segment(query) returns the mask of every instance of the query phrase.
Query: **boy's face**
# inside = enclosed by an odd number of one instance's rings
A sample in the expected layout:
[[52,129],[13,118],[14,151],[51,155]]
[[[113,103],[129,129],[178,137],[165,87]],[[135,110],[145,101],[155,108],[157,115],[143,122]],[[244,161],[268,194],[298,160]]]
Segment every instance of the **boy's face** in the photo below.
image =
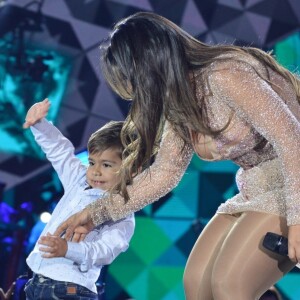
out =
[[112,187],[117,183],[117,173],[122,165],[122,160],[120,156],[120,152],[113,148],[109,148],[102,152],[101,153],[89,154],[89,166],[87,170],[87,181],[89,185],[93,188],[99,188],[97,189],[107,190]]

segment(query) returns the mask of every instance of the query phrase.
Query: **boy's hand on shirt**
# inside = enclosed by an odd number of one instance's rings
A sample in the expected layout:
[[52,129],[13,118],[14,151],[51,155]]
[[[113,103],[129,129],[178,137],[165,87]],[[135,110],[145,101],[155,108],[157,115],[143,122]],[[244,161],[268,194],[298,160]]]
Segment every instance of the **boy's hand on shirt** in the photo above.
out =
[[26,129],[35,124],[47,115],[51,104],[49,100],[47,99],[44,100],[44,101],[36,103],[29,109],[25,118],[25,123],[23,124],[23,128]]
[[48,232],[46,236],[39,237],[41,238],[38,240],[38,244],[40,244],[39,251],[43,252],[42,257],[44,258],[63,257],[65,256],[68,249],[67,241],[63,238],[56,236],[52,235]]

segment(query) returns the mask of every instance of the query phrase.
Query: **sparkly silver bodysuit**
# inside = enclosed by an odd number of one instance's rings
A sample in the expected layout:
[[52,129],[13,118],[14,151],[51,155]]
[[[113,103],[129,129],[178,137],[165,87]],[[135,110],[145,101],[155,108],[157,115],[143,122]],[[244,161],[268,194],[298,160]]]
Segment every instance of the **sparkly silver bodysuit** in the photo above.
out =
[[[223,203],[216,212],[232,214],[247,211],[255,211],[271,213],[286,217],[288,225],[300,224],[300,107],[293,86],[277,73],[265,67],[251,56],[244,54],[231,54],[230,59],[226,53],[209,66],[195,75],[195,83],[198,100],[204,95],[211,129],[221,129],[228,124],[225,130],[213,138],[199,134],[194,136],[192,146],[181,154],[181,149],[183,142],[172,129],[170,125],[166,125],[160,149],[154,164],[150,168],[150,172],[143,173],[136,177],[132,186],[128,187],[130,199],[125,205],[123,198],[117,195],[110,199],[98,201],[90,206],[93,222],[98,225],[108,219],[118,219],[125,216],[132,211],[136,211],[157,200],[175,187],[179,182],[187,167],[194,152],[202,159],[214,161],[221,160],[231,160],[240,166],[236,177],[239,194]],[[205,87],[199,83],[204,77]]]

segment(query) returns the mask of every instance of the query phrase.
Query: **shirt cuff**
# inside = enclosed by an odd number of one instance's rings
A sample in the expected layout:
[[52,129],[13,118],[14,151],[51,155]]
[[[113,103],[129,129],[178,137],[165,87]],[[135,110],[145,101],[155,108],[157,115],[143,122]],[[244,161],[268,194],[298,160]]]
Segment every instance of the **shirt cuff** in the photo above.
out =
[[42,119],[33,125],[32,124],[31,128],[35,128],[35,129],[40,131],[45,128],[47,128],[48,124],[52,124],[52,122],[48,121],[48,120],[44,118]]
[[66,253],[65,258],[69,259],[77,263],[77,264],[81,264],[83,261],[83,252],[84,250],[81,244],[79,243],[72,242],[68,241],[67,243],[68,247],[68,249]]
[[79,243],[69,242],[68,240],[67,245],[68,243],[68,249],[66,254],[65,257],[66,258],[71,260],[77,264],[80,271],[83,272],[83,273],[88,271],[89,269],[88,263],[84,261],[83,256],[84,250],[82,246],[83,245]]

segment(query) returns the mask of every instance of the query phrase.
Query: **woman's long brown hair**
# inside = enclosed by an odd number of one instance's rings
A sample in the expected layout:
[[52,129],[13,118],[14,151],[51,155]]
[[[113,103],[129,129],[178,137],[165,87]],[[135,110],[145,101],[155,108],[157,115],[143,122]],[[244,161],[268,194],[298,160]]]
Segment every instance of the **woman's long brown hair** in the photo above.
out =
[[[170,122],[176,132],[182,137],[186,144],[191,143],[189,130],[210,135],[217,134],[209,128],[206,112],[205,101],[197,101],[192,81],[190,77],[193,71],[205,68],[223,54],[240,52],[254,56],[265,65],[276,71],[293,84],[299,99],[300,95],[300,87],[299,80],[291,73],[279,65],[271,55],[259,49],[248,47],[241,47],[230,45],[208,45],[197,40],[167,19],[154,13],[140,12],[120,21],[116,24],[108,40],[101,45],[101,63],[104,76],[113,90],[123,98],[132,100],[131,107],[123,128],[123,136],[130,136],[132,132],[137,133],[138,139],[133,141],[123,140],[126,154],[131,153],[124,160],[121,172],[132,174],[136,174],[138,166],[146,166],[150,164],[151,159],[155,153],[160,139],[163,125],[166,120]],[[126,186],[128,182],[121,181],[117,189],[128,201],[128,196]]]

